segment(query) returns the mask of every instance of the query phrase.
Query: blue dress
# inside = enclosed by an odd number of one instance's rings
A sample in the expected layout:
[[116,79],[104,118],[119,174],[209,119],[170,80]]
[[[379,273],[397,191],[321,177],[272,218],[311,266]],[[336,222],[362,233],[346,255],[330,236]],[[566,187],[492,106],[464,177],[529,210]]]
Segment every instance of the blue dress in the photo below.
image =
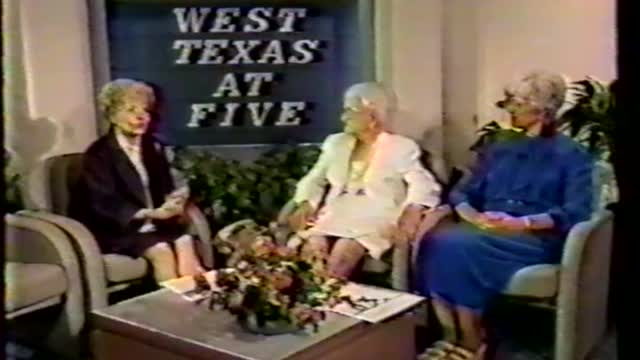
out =
[[594,162],[591,156],[572,140],[563,134],[550,137],[527,138],[503,142],[489,146],[480,155],[469,181],[453,190],[449,197],[450,204],[454,207],[463,202],[467,202],[479,211],[502,211],[514,216],[548,213],[553,219],[556,226],[552,230],[511,233],[483,230],[465,222],[446,224],[427,233],[422,240],[418,251],[414,286],[416,291],[424,296],[437,298],[450,304],[459,305],[480,313],[485,309],[487,302],[502,291],[512,276],[521,268],[539,263],[559,263],[561,256],[562,246],[569,230],[577,223],[589,219],[593,211],[594,191],[593,176]]

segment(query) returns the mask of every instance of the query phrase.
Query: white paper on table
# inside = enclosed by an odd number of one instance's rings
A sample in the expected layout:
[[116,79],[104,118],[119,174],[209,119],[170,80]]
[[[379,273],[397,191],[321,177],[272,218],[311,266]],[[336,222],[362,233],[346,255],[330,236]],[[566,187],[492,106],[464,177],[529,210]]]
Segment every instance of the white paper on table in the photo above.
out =
[[[192,302],[203,300],[209,296],[210,291],[202,292],[195,292],[196,287],[196,283],[193,276],[186,276],[184,277],[178,278],[162,282],[160,285],[180,295],[185,299]],[[213,290],[218,289],[216,282],[216,271],[212,270],[203,274]]]
[[358,298],[377,299],[377,304],[366,302],[360,303],[368,308],[364,309],[354,309],[351,305],[344,303],[339,304],[331,308],[323,308],[326,310],[372,323],[377,323],[396,315],[413,307],[423,301],[423,297],[408,293],[350,282],[341,289],[341,295],[350,297],[357,303]]

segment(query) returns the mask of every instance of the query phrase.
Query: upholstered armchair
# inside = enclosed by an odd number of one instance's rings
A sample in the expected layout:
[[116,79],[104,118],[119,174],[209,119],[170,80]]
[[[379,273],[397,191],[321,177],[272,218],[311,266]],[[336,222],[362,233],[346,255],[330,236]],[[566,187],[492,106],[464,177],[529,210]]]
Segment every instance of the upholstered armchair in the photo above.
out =
[[[70,190],[77,180],[81,168],[82,156],[81,152],[51,157],[45,163],[48,179],[48,195],[51,211],[24,210],[19,214],[47,221],[55,225],[69,235],[80,260],[83,284],[86,290],[90,310],[107,306],[109,294],[126,288],[145,277],[149,269],[147,262],[144,258],[134,258],[117,254],[102,254],[94,237],[84,225],[77,221],[66,216]],[[190,204],[187,209],[187,213],[190,220],[190,233],[195,235],[197,250],[205,267],[213,267],[213,254],[211,246],[211,233],[205,218],[198,208]]]
[[[5,271],[4,275],[5,289],[5,312],[9,333],[18,336],[25,334],[31,336],[31,341],[37,341],[57,353],[69,356],[77,356],[78,342],[85,323],[85,314],[83,293],[79,263],[69,238],[63,231],[48,222],[23,216],[8,214],[5,218]],[[34,312],[60,305],[61,310],[54,312],[55,319],[51,323],[40,321],[35,324],[29,320],[31,314],[40,316],[43,312]],[[34,338],[37,330],[43,330],[44,341]]]

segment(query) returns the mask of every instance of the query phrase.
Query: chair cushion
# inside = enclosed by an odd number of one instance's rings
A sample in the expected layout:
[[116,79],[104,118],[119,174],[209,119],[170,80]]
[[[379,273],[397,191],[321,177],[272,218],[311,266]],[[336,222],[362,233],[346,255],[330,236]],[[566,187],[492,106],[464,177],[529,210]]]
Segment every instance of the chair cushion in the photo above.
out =
[[383,273],[389,270],[390,267],[388,263],[381,259],[377,259],[367,256],[363,262],[362,271],[366,272],[379,273]]
[[51,264],[31,263],[7,262],[5,265],[5,272],[4,276],[5,286],[5,311],[11,312],[40,302],[58,296],[63,295],[67,289],[67,279],[64,270],[61,266]]
[[110,282],[122,282],[129,281],[141,278],[145,276],[148,269],[148,265],[145,259],[141,258],[133,258],[128,256],[116,254],[105,254],[103,258],[107,280]]
[[554,297],[557,293],[559,281],[559,265],[544,264],[540,264],[523,268],[514,274],[504,292],[504,295],[542,298],[549,298]]
[[66,215],[70,196],[70,192],[77,182],[81,173],[83,156],[83,153],[74,153],[55,156],[46,160],[45,166],[48,170],[48,175],[49,182],[48,186],[51,205],[53,212],[57,214]]

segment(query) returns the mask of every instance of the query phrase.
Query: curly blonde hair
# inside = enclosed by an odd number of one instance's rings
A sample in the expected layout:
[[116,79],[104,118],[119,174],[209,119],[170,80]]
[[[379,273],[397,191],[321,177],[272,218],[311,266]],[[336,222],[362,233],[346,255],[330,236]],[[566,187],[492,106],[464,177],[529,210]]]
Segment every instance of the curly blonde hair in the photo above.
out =
[[104,85],[100,91],[98,98],[98,106],[102,117],[107,123],[111,123],[113,115],[124,105],[132,101],[142,101],[150,107],[154,105],[156,101],[155,95],[153,89],[148,85],[139,81],[128,79],[116,79]]

